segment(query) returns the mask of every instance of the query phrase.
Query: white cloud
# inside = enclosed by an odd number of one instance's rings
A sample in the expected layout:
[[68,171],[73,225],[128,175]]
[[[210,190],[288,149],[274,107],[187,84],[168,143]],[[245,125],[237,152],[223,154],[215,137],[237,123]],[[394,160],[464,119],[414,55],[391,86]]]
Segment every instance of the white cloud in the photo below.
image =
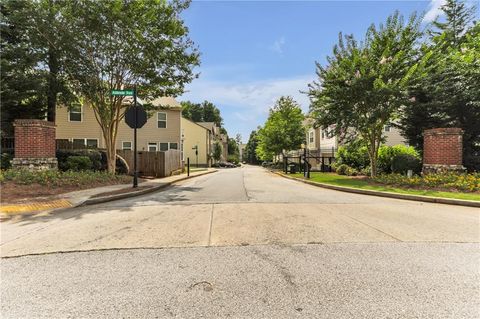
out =
[[274,41],[274,43],[268,48],[271,50],[276,53],[281,54],[283,54],[283,48],[286,43],[286,41],[284,37],[283,36],[278,39]]
[[315,79],[315,75],[306,75],[289,78],[280,78],[236,83],[225,81],[213,80],[206,78],[200,78],[192,82],[187,88],[187,92],[177,99],[181,101],[189,100],[195,102],[200,102],[204,100],[210,101],[219,107],[225,122],[226,127],[230,134],[241,133],[243,137],[248,137],[251,130],[264,123],[268,115],[269,110],[278,98],[285,95],[290,95],[299,103],[304,111],[308,111],[309,105],[309,100],[307,95],[299,92],[307,90],[309,84]]
[[257,81],[238,83],[230,83],[226,81],[218,81],[199,78],[188,86],[186,93],[179,98],[179,100],[187,100],[198,101],[209,100],[216,104],[232,107],[236,111],[245,116],[245,112],[268,113],[269,109],[280,96],[285,95],[290,95],[301,105],[304,110],[308,110],[309,102],[308,97],[299,91],[306,91],[308,83],[311,83],[314,79],[314,75],[308,75],[290,78],[270,79]]
[[424,24],[425,23],[429,23],[435,20],[438,16],[443,14],[443,12],[440,8],[445,4],[446,0],[431,0],[429,5],[429,9],[425,15],[423,19]]

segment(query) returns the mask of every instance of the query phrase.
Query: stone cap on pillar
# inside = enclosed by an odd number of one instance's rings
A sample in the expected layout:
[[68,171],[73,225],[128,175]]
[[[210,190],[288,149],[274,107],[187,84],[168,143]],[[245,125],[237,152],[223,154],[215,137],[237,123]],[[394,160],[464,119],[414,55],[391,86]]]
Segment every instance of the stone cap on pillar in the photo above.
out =
[[13,125],[14,126],[20,126],[24,127],[28,126],[47,127],[56,127],[55,123],[43,120],[35,119],[15,119]]
[[464,131],[460,128],[434,128],[430,129],[427,129],[423,131],[424,136],[433,135],[463,135]]

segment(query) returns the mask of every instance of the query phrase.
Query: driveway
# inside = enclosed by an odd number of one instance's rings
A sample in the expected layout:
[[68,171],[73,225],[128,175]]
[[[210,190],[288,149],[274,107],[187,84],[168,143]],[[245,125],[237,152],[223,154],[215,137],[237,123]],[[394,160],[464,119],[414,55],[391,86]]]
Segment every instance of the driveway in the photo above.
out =
[[48,216],[39,216],[5,222],[1,225],[1,256],[14,258],[2,259],[2,313],[7,317],[120,317],[293,317],[372,318],[477,318],[480,310],[478,298],[480,294],[480,210],[473,208],[406,201],[327,190],[285,179],[258,167],[246,166],[241,168],[221,170],[217,173],[179,183],[163,191],[145,196],[93,206],[71,209]]

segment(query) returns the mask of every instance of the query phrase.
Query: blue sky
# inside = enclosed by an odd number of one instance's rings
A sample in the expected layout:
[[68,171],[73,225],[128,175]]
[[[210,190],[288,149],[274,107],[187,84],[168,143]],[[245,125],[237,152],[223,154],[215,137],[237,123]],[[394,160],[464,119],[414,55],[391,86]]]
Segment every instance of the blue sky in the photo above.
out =
[[370,24],[383,22],[388,15],[397,10],[407,16],[413,12],[426,13],[425,23],[429,22],[439,13],[438,9],[443,0],[425,1],[193,1],[189,9],[182,15],[190,30],[190,35],[201,51],[200,77],[186,87],[187,92],[177,99],[181,101],[186,100],[197,102],[209,100],[220,108],[226,129],[233,138],[239,132],[244,142],[248,140],[250,132],[265,121],[268,115],[268,110],[281,95],[292,95],[305,111],[309,110],[308,98],[299,91],[306,90],[307,84],[315,80],[315,61],[324,64],[338,38],[338,33],[353,34],[360,40]]

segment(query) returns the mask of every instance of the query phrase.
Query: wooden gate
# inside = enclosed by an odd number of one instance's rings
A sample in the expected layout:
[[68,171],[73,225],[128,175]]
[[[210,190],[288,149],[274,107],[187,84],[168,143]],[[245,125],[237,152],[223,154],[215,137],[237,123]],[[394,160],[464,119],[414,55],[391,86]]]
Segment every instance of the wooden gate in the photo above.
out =
[[[181,151],[177,150],[169,150],[164,152],[158,151],[137,151],[137,163],[139,174],[144,176],[163,177],[170,176],[173,172],[182,168],[181,157]],[[130,150],[117,150],[117,154],[125,160],[129,167],[129,174],[133,174],[133,156],[134,152]]]

